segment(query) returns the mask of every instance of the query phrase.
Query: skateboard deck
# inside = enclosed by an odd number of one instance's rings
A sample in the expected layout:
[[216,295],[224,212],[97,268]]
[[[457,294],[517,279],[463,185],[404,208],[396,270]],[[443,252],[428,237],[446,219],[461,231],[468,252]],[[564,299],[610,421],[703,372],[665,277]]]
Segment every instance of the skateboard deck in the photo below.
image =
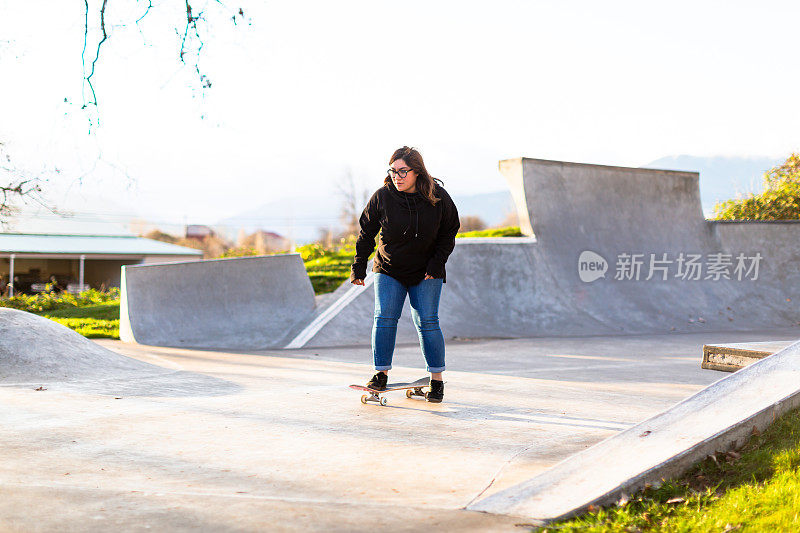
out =
[[399,390],[406,390],[406,398],[412,398],[416,396],[425,398],[425,394],[421,389],[430,387],[429,378],[425,377],[412,382],[396,383],[388,383],[385,390],[380,391],[366,387],[367,386],[353,384],[349,386],[352,389],[367,392],[368,394],[363,394],[360,401],[364,404],[371,402],[377,403],[383,406],[387,405],[387,399],[382,395],[387,392]]

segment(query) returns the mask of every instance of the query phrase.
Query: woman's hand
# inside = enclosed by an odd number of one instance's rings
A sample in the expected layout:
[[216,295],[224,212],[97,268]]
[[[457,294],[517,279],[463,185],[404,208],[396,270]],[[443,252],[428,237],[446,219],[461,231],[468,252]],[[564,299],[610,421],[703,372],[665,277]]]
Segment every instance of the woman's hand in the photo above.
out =
[[424,280],[436,279],[434,277],[429,275],[429,274],[426,273]]
[[362,279],[355,279],[351,281],[352,284],[357,285],[364,286],[364,280]]

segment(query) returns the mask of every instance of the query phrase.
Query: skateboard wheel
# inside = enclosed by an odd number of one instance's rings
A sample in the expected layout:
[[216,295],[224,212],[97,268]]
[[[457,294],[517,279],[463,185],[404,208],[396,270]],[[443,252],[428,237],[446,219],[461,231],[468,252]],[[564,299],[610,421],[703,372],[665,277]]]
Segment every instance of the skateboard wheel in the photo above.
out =
[[411,389],[407,389],[405,394],[407,398],[412,398],[412,397],[414,394]]
[[362,395],[361,398],[361,403],[363,404],[367,404],[368,397],[366,396],[368,395]]
[[380,401],[380,405],[382,406],[386,406],[387,404],[388,403],[386,398],[381,398]]

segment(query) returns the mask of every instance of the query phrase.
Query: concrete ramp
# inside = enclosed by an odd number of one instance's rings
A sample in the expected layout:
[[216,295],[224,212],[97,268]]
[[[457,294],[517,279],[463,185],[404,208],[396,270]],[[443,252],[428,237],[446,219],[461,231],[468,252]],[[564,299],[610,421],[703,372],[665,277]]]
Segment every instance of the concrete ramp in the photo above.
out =
[[[800,223],[718,223],[705,220],[701,211],[698,173],[589,165],[522,158],[500,162],[500,169],[508,180],[516,200],[522,225],[538,237],[534,259],[554,297],[577,305],[607,331],[641,333],[739,330],[800,325],[800,270],[795,267],[800,258]],[[594,327],[580,316],[575,319]]]
[[584,512],[591,505],[606,505],[618,501],[623,494],[631,494],[649,484],[658,485],[661,479],[679,476],[694,464],[715,451],[725,451],[743,446],[755,427],[761,432],[783,413],[800,405],[800,341],[785,349],[745,368],[713,384],[664,412],[575,455],[536,477],[488,497],[468,507],[472,510],[525,517],[545,523]]
[[[800,222],[747,222],[725,223],[709,221],[702,216],[698,173],[580,164],[522,158],[500,162],[500,169],[509,182],[526,238],[459,239],[447,265],[448,276],[440,303],[440,320],[445,337],[511,337],[626,334],[715,331],[736,331],[800,326]],[[289,347],[368,344],[375,296],[371,287],[353,289],[347,281],[327,315],[290,342]],[[407,308],[397,337],[401,341],[416,341]]]
[[124,341],[158,346],[237,349],[258,349],[284,346],[309,319],[314,310],[314,292],[299,254],[280,255],[147,265],[127,266],[122,269],[120,324],[120,338]]

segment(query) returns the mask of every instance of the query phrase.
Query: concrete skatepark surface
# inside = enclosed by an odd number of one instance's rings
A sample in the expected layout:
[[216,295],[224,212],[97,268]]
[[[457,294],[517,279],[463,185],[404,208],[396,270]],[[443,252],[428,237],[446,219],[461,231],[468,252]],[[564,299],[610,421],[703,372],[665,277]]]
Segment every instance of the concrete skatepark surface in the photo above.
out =
[[[0,524],[6,530],[106,531],[112,528],[124,530],[226,531],[285,530],[409,531],[427,527],[479,531],[518,531],[525,520],[462,510],[471,503],[535,476],[558,462],[665,409],[719,378],[719,374],[698,368],[703,342],[793,339],[795,331],[715,335],[686,334],[462,341],[449,344],[445,403],[434,405],[389,393],[390,407],[364,406],[347,384],[363,382],[371,373],[368,348],[336,348],[242,353],[147,347],[106,340],[94,342],[104,357],[117,352],[119,361],[163,368],[161,375],[129,376],[126,380],[30,378],[26,383],[4,381],[0,387],[0,406],[5,428],[0,434]],[[399,345],[393,379],[412,379],[424,375],[418,345]],[[80,354],[62,349],[59,363],[67,370]]]
[[[797,340],[800,314],[800,223],[716,223],[702,218],[696,173],[598,166],[529,159],[501,161],[527,237],[512,239],[459,239],[450,261],[439,314],[448,345],[445,403],[433,405],[389,393],[390,407],[364,406],[346,385],[365,382],[372,373],[369,347],[373,299],[371,287],[357,288],[345,283],[333,294],[315,298],[299,256],[291,255],[129,267],[123,275],[120,330],[123,341],[60,341],[55,328],[31,321],[27,332],[46,331],[27,351],[16,351],[26,317],[5,313],[13,338],[0,353],[11,372],[0,376],[0,409],[10,431],[0,433],[0,525],[9,529],[124,530],[417,530],[424,527],[509,531],[525,520],[470,511],[483,501],[531,479],[564,460],[677,404],[722,376],[699,367],[703,344]],[[714,257],[761,256],[759,276],[685,279],[673,271],[633,278],[613,275],[621,256],[672,264],[688,253],[710,262]],[[414,380],[424,374],[418,345],[399,346],[390,380]],[[416,339],[406,313],[397,337],[402,343]]]

